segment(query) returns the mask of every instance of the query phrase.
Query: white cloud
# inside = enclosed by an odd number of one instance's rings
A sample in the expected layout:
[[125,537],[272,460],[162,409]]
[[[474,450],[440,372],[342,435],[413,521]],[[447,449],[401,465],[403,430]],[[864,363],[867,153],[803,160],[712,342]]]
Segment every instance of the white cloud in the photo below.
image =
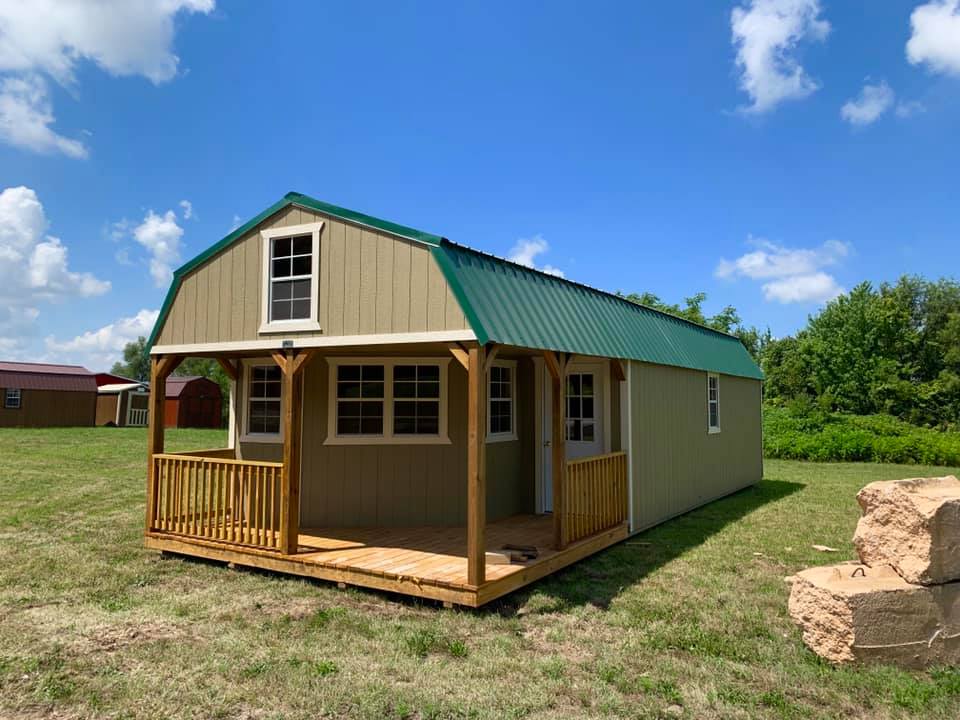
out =
[[845,292],[831,275],[821,272],[807,275],[801,275],[773,281],[763,285],[764,298],[769,301],[776,301],[784,304],[800,302],[826,302]]
[[926,107],[922,102],[914,100],[915,101],[902,101],[898,103],[895,109],[895,113],[897,117],[905,119],[926,112]]
[[910,17],[912,32],[906,46],[906,55],[909,62],[916,65],[925,64],[932,72],[960,75],[960,0],[932,0],[915,8]]
[[150,272],[157,287],[165,287],[170,284],[172,277],[172,265],[180,262],[180,241],[184,232],[177,222],[177,216],[173,210],[169,210],[161,216],[149,210],[142,223],[133,229],[133,238],[151,253]]
[[61,153],[74,158],[86,158],[89,152],[82,142],[62,136],[54,131],[51,127],[55,120],[49,98],[47,85],[44,79],[37,75],[29,74],[21,77],[13,76],[0,79],[0,140],[10,145],[43,154]]
[[43,75],[47,75],[65,87],[75,86],[77,66],[83,62],[91,62],[112,76],[142,76],[157,84],[171,80],[177,73],[180,59],[172,51],[175,16],[179,13],[211,13],[216,0],[3,0],[0,4],[0,71],[3,75],[0,85],[0,139],[17,147],[44,153],[59,152],[74,158],[85,158],[89,152],[81,142],[60,135],[51,128],[55,120]]
[[[46,234],[48,224],[43,207],[34,190],[22,186],[4,189],[0,194],[0,307],[7,306],[9,313],[6,322],[12,322],[12,307],[23,319],[30,315],[36,317],[35,305],[42,301],[58,301],[72,298],[102,295],[110,289],[110,283],[99,279],[89,273],[76,272],[69,269],[67,248],[59,238]],[[0,332],[4,331],[4,317],[0,314]]]
[[135,316],[122,318],[98,329],[85,332],[69,340],[59,341],[54,336],[48,336],[45,340],[46,349],[58,357],[82,364],[92,369],[109,369],[115,361],[121,360],[124,346],[142,336],[148,337],[159,315],[159,311],[142,309]]
[[826,37],[830,29],[830,23],[820,17],[821,8],[818,0],[749,0],[747,4],[733,8],[731,15],[732,41],[736,49],[736,63],[740,73],[740,88],[750,96],[751,104],[740,109],[745,113],[761,113],[770,111],[783,101],[807,97],[819,88],[818,83],[809,76],[796,58],[797,47],[804,40],[819,41]]
[[892,107],[895,100],[895,93],[884,80],[876,84],[865,83],[858,96],[847,101],[842,107],[840,113],[841,117],[852,125],[863,126],[871,124]]
[[190,220],[193,215],[193,210],[192,203],[188,200],[184,200],[179,201],[179,206],[182,208],[184,220]]
[[243,224],[243,220],[239,215],[235,214],[232,221],[230,229],[231,232],[239,227]]
[[762,288],[765,298],[783,303],[796,302],[820,302],[831,299],[844,291],[834,278],[821,270],[841,263],[851,252],[851,245],[839,241],[831,240],[816,248],[789,248],[766,240],[751,237],[748,242],[758,248],[732,261],[722,258],[715,270],[715,276],[722,279],[732,279],[743,278],[764,281]]
[[538,268],[535,263],[535,259],[549,250],[549,243],[539,234],[529,238],[519,239],[511,250],[508,256],[509,260],[524,266],[537,269],[548,274],[560,277],[564,277],[563,271],[549,264]]

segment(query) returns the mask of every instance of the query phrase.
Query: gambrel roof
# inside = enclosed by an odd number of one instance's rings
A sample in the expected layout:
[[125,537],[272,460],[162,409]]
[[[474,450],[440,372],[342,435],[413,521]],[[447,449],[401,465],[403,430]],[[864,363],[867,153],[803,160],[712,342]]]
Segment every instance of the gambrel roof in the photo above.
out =
[[737,337],[629,301],[620,296],[539,271],[455,243],[439,236],[325,203],[293,191],[176,271],[173,281],[148,344],[152,347],[167,315],[183,276],[231,245],[269,217],[289,206],[300,207],[427,245],[445,277],[480,343],[494,342],[514,346],[596,356],[612,357],[762,379],[763,373]]

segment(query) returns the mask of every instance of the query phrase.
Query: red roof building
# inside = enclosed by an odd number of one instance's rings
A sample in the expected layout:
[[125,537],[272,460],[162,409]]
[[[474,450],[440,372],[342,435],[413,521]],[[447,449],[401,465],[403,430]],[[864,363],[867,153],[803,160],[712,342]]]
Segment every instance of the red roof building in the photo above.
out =
[[222,415],[223,401],[220,387],[216,382],[200,376],[171,376],[166,379],[165,414],[165,427],[196,428],[222,428]]
[[88,370],[80,366],[0,361],[0,427],[93,426],[96,412],[97,386],[95,376]]

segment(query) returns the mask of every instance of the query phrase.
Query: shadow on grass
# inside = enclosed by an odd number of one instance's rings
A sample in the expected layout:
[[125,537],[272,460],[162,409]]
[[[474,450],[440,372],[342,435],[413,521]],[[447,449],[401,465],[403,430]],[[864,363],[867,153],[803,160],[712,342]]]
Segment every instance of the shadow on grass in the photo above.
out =
[[573,606],[589,604],[605,609],[626,588],[642,580],[658,568],[698,546],[730,524],[739,520],[758,508],[791,495],[804,487],[803,483],[763,480],[758,484],[707,504],[628,538],[620,543],[485,606],[482,611],[508,616],[515,614],[535,591],[554,598],[554,608],[559,610]]

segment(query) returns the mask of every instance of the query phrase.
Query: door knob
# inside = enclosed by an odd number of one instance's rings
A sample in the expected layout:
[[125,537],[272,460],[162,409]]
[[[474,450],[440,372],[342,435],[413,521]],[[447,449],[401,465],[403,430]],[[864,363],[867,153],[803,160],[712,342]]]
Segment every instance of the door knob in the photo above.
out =
[[551,446],[551,441],[549,440],[547,440],[543,442],[545,448]]

